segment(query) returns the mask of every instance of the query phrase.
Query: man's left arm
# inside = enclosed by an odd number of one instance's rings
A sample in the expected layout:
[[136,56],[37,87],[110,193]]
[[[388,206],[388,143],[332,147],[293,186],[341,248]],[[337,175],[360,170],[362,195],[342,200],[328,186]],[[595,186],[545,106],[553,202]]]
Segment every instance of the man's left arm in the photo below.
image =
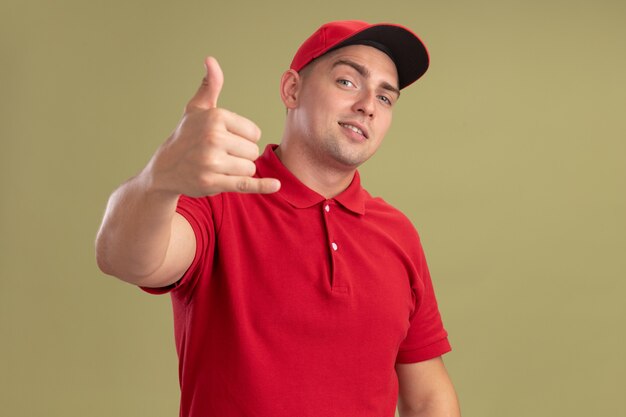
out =
[[404,364],[400,363],[396,364],[396,372],[398,377],[399,387],[398,410],[400,417],[460,417],[460,411],[456,393],[441,357],[432,359],[421,362]]

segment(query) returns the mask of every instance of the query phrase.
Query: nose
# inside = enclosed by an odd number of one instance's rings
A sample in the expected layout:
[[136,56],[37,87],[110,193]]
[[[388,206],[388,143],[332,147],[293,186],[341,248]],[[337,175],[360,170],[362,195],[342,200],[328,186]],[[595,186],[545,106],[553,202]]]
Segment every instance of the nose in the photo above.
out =
[[353,106],[354,111],[363,115],[369,118],[373,118],[375,113],[375,95],[373,91],[363,90],[359,95]]

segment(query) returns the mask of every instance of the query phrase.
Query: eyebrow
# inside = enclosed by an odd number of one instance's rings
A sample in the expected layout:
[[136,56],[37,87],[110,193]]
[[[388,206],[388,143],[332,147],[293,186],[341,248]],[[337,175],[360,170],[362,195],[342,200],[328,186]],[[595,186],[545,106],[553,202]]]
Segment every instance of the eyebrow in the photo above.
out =
[[[339,59],[333,63],[332,68],[339,66],[344,65],[351,67],[357,71],[361,76],[365,78],[369,78],[371,74],[369,70],[364,66],[353,61],[345,59]],[[390,91],[394,93],[399,97],[400,95],[400,90],[389,83],[385,81],[381,82],[381,87],[386,90]]]

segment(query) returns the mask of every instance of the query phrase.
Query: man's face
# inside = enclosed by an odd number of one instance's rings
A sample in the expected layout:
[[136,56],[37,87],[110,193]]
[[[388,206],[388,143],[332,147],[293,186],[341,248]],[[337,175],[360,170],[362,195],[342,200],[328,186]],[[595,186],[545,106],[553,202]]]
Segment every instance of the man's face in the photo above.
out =
[[302,145],[307,151],[308,156],[315,159],[316,163],[339,169],[354,169],[371,157],[377,150],[390,126],[392,118],[392,109],[399,96],[397,71],[394,63],[386,54],[370,46],[351,45],[326,54],[310,64],[300,73],[302,82],[297,101],[297,106],[291,110],[295,131],[303,141]]

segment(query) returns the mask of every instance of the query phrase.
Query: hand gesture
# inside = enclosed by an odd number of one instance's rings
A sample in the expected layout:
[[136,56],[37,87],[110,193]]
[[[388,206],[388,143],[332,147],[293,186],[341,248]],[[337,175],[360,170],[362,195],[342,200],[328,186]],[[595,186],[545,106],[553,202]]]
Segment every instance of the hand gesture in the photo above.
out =
[[216,107],[223,84],[223,73],[216,59],[209,56],[205,60],[206,74],[198,90],[188,103],[181,121],[170,137],[157,151],[148,167],[153,187],[158,190],[173,194],[183,194],[195,197],[214,195],[223,192],[262,193],[276,192],[280,187],[279,180],[268,178],[253,178],[256,168],[254,162],[259,156],[259,148],[257,144],[261,135],[260,129],[250,120],[227,110]]

